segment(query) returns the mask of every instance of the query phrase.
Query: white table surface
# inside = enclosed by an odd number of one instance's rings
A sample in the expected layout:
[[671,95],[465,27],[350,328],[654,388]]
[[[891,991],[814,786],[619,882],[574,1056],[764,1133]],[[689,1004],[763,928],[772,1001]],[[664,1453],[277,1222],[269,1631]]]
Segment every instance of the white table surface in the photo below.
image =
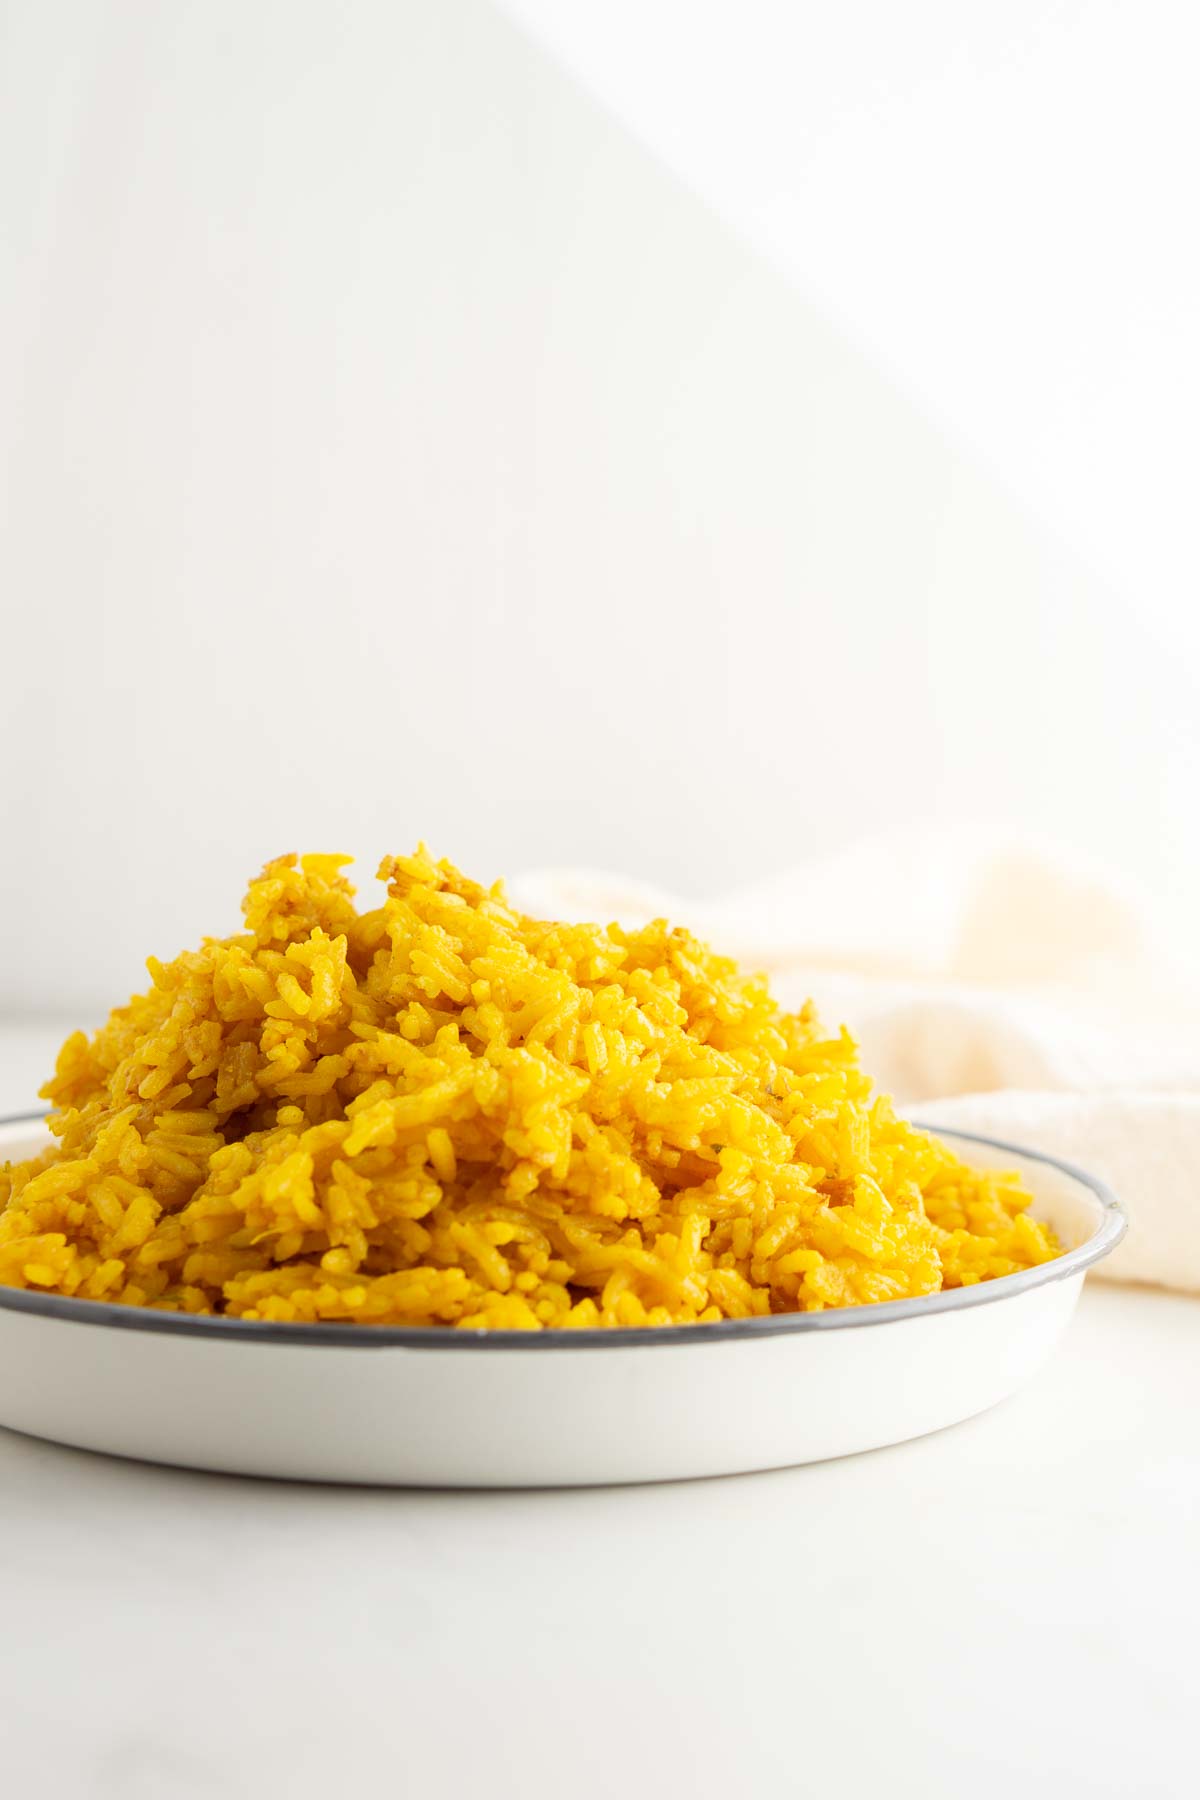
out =
[[[1015,1400],[966,1425],[893,1450],[792,1471],[647,1488],[531,1493],[395,1492],[272,1484],[115,1462],[0,1431],[0,1788],[6,1794],[154,1799],[370,1793],[412,1797],[797,1794],[946,1797],[1190,1796],[1196,1792],[1200,1570],[1200,1302],[1090,1283],[1068,1340],[1048,1370]],[[60,1026],[0,1027],[0,1115],[23,1109]]]

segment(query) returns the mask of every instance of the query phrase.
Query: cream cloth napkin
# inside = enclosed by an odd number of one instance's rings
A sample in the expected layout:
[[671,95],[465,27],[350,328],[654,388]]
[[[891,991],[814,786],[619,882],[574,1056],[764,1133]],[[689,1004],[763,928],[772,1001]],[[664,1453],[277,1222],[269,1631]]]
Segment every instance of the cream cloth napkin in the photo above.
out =
[[864,1067],[901,1107],[927,1121],[992,1134],[1067,1158],[1105,1178],[1132,1214],[1128,1238],[1097,1274],[1200,1292],[1200,986],[1194,969],[1171,947],[1150,898],[1120,876],[1052,847],[973,831],[878,838],[715,901],[689,902],[626,878],[588,870],[536,870],[509,884],[514,901],[533,914],[638,924],[662,915],[688,927],[749,967],[767,971],[778,999],[795,1007],[811,994],[828,1025],[847,1023],[861,1043]]

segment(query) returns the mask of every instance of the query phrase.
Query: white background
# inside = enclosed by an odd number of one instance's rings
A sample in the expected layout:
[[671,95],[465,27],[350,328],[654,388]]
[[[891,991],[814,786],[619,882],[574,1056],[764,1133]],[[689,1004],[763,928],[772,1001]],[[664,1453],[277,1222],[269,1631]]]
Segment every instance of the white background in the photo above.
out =
[[[141,980],[141,959],[235,924],[238,886],[269,854],[310,845],[376,856],[420,836],[488,875],[542,861],[610,864],[699,896],[889,823],[998,818],[1104,855],[1146,880],[1187,920],[1197,905],[1197,361],[1195,8],[1152,0],[843,0],[838,4],[430,0],[0,0],[0,929],[0,1012],[94,1018]],[[881,1455],[743,1480],[573,1494],[411,1495],[236,1482],[108,1462],[0,1432],[0,1741],[15,1786],[90,1800],[408,1785],[428,1796],[646,1789],[946,1796],[1184,1796],[1194,1783],[1195,1306],[1180,1297],[1089,1287],[1076,1328],[1046,1376],[987,1419]],[[0,1019],[0,1112],[19,1109],[59,1025]]]
[[334,848],[374,859],[419,837],[486,876],[545,861],[614,866],[701,895],[780,868],[895,819],[1005,818],[1101,853],[1143,876],[1185,915],[1195,902],[1196,672],[1194,121],[1185,111],[1192,11],[1158,5],[745,7],[522,5],[552,53],[482,0],[325,6],[306,0],[168,7],[128,0],[8,0],[0,61],[0,552],[4,661],[0,1007],[95,1015],[141,980],[141,960],[234,925],[242,880],[281,849]]

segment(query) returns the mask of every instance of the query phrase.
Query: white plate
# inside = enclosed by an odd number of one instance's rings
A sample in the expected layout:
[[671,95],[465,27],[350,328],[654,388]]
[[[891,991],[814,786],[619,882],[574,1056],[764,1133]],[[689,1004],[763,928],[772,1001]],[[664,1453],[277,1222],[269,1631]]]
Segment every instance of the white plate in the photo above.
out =
[[[1051,1222],[1069,1251],[1055,1262],[986,1284],[884,1305],[654,1330],[522,1333],[273,1323],[198,1318],[0,1287],[0,1425],[70,1445],[155,1462],[281,1478],[397,1485],[491,1487],[639,1482],[750,1471],[825,1459],[914,1438],[977,1414],[1012,1393],[1044,1364],[1070,1319],[1088,1266],[1113,1249],[1126,1230],[1123,1209],[1102,1183],[1068,1165],[991,1140],[942,1131],[971,1163],[1020,1168],[1035,1196],[1034,1215]],[[17,1160],[45,1146],[46,1128],[28,1119],[0,1126],[0,1158]]]

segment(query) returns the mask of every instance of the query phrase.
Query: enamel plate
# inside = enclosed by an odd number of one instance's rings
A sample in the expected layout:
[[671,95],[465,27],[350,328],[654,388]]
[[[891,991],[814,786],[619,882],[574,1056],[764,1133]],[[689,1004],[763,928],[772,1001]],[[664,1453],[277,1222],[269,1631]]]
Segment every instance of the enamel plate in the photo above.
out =
[[[65,1444],[153,1462],[279,1478],[413,1486],[500,1487],[641,1482],[743,1472],[822,1460],[908,1440],[978,1414],[1011,1394],[1043,1365],[1069,1323],[1088,1267],[1116,1246],[1127,1227],[1122,1207],[1100,1181],[1070,1166],[1001,1142],[945,1131],[968,1163],[1019,1168],[1035,1198],[1034,1215],[1052,1224],[1068,1251],[1050,1264],[977,1286],[890,1304],[674,1328],[528,1333],[273,1323],[192,1317],[0,1287],[0,1425]],[[0,1160],[19,1160],[46,1146],[46,1127],[28,1118],[0,1126]]]

